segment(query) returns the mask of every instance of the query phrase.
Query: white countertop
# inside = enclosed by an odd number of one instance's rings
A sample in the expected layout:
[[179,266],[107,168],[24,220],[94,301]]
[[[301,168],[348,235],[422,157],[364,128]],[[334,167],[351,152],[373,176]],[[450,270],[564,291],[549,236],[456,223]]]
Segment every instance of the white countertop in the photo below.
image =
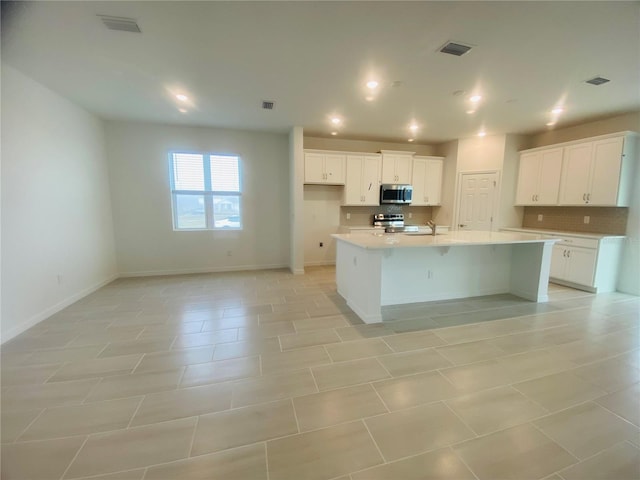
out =
[[542,235],[557,235],[591,239],[595,239],[599,240],[605,238],[625,238],[625,235],[600,234],[594,233],[583,233],[562,231],[558,231],[535,229],[526,228],[518,227],[508,228],[502,228],[501,231],[518,232],[528,233]]
[[509,244],[550,242],[555,243],[557,239],[548,239],[536,234],[509,232],[465,231],[454,231],[444,234],[434,235],[421,235],[402,233],[387,234],[376,232],[368,232],[331,235],[339,241],[343,241],[365,249],[413,248],[418,247],[440,247]]

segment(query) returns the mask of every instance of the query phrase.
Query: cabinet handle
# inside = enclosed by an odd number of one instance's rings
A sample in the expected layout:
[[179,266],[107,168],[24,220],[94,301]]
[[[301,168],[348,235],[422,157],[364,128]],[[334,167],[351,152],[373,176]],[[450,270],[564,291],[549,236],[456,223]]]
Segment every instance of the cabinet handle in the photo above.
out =
[[590,195],[592,194],[588,193],[587,196],[587,200],[589,203],[590,199]]
[[569,250],[567,250],[567,257],[571,257],[570,256],[571,251]]
[[532,195],[532,201],[535,201],[535,195]]
[[586,203],[587,199],[587,194],[585,194],[587,193],[583,194],[583,201],[585,201]]
[[540,195],[536,194],[536,201],[539,201],[539,196]]

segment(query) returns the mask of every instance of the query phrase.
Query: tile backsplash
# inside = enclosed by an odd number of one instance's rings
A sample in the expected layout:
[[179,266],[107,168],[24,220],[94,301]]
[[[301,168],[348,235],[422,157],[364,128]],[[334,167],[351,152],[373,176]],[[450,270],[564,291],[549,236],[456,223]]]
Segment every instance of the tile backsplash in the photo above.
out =
[[[626,232],[628,213],[628,207],[562,207],[558,206],[548,207],[532,207],[524,207],[523,228],[530,228],[588,233],[603,233],[623,236]],[[589,223],[584,222],[587,215],[589,219]],[[538,220],[539,215],[542,215],[542,220]]]
[[[405,213],[405,224],[410,225],[421,225],[432,219],[433,207],[417,206],[381,205],[383,206],[342,206],[340,209],[340,225],[345,226],[363,226],[372,224],[372,216],[377,213]],[[347,213],[351,215],[347,220]],[[411,218],[408,217],[411,213]]]

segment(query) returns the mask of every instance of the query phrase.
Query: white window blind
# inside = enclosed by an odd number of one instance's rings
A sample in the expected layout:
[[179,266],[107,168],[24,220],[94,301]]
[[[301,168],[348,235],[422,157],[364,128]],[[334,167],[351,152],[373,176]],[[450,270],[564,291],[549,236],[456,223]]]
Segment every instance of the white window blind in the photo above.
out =
[[231,155],[188,153],[179,152],[170,154],[170,179],[174,229],[185,230],[242,229],[241,211],[241,178],[240,157]]

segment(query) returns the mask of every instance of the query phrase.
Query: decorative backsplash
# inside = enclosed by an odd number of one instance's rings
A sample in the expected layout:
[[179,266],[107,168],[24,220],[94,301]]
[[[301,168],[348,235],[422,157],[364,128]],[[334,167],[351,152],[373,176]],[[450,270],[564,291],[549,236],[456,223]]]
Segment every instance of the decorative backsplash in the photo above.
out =
[[[626,232],[628,213],[628,207],[538,207],[524,207],[523,228],[530,228],[588,233],[603,233],[623,236]],[[589,216],[589,223],[585,223],[585,216]],[[538,220],[538,215],[542,215],[542,220]]]
[[[377,213],[404,213],[405,217],[405,224],[410,225],[426,225],[426,222],[432,219],[432,207],[418,206],[383,205],[379,206],[342,206],[340,214],[340,225],[345,226],[363,226],[372,224],[372,216]],[[351,214],[348,220],[347,213]],[[408,217],[411,213],[411,218]]]

